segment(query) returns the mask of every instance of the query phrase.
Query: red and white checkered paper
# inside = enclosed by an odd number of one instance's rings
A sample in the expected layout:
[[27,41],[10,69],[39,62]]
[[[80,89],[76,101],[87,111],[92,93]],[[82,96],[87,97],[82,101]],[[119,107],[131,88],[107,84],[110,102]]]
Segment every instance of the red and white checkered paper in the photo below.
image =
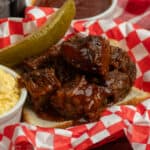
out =
[[108,17],[109,18],[115,18],[119,19],[133,23],[136,23],[142,27],[150,30],[150,21],[147,20],[150,20],[150,0],[118,0],[118,3],[116,8],[113,14]]
[[[98,122],[77,126],[66,129],[42,128],[29,125],[28,124],[20,123],[13,125],[8,126],[3,129],[0,134],[0,150],[50,150],[54,149],[59,150],[65,149],[70,150],[74,149],[79,150],[89,149],[96,145],[101,145],[109,142],[120,137],[124,132],[134,150],[150,150],[150,99],[147,99],[136,107],[130,106],[114,106],[105,110],[102,115],[102,116]],[[117,20],[98,20],[96,21],[73,21],[70,28],[64,38],[66,39],[72,36],[73,34],[78,33],[88,35],[86,34],[102,35],[108,38],[114,39],[118,41],[119,45],[128,51],[132,59],[136,62],[137,66],[137,78],[135,82],[135,86],[146,91],[150,91],[150,32],[135,25]],[[34,7],[26,8],[26,15],[24,19],[13,18],[1,19],[0,22],[0,46],[1,48],[9,45],[21,39],[42,25],[47,19],[49,15],[55,11],[55,9]]]
[[[107,19],[120,19],[124,21],[127,21],[132,23],[136,23],[142,27],[146,29],[150,30],[150,21],[147,20],[150,20],[150,0],[117,0],[117,5],[113,12],[108,17],[107,15]],[[42,1],[43,1],[43,5],[45,3],[49,3],[48,0],[40,0]],[[32,0],[28,0],[31,1],[32,4]],[[35,0],[35,1],[39,1],[39,0]]]

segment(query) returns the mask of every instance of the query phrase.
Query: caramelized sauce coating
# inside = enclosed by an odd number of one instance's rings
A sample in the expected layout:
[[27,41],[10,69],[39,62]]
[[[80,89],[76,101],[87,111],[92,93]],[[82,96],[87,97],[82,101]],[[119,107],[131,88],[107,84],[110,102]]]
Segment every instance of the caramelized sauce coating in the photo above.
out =
[[72,81],[72,84],[69,83],[69,85],[67,84],[56,92],[51,98],[50,102],[52,105],[60,115],[62,115],[69,119],[75,119],[80,118],[81,115],[83,117],[90,121],[93,121],[98,119],[99,118],[100,110],[99,108],[103,108],[106,107],[106,101],[105,103],[106,96],[103,87],[101,87],[95,84],[89,84],[86,80],[84,76],[80,76],[75,79],[75,81]]
[[[31,58],[27,60],[25,60],[23,66],[24,70],[24,74],[22,76],[21,83],[25,85],[29,92],[31,99],[33,105],[35,110],[44,116],[48,116],[48,113],[53,109],[55,112],[63,118],[68,119],[80,120],[82,118],[90,122],[98,120],[100,116],[100,112],[109,105],[111,105],[123,99],[127,95],[131,88],[133,84],[136,77],[136,66],[131,60],[127,53],[121,49],[117,47],[111,46],[107,40],[99,36],[89,36],[85,37],[75,36],[69,40],[64,42],[57,47],[56,46],[51,48],[43,54],[35,58]],[[45,112],[47,115],[43,115]]]
[[97,73],[100,75],[105,75],[109,71],[109,67],[110,51],[109,42],[101,37],[95,36],[90,36],[83,38],[77,36],[68,41],[64,42],[61,47],[63,57],[68,63],[73,65],[75,68],[79,68],[80,70],[87,71],[91,73]]

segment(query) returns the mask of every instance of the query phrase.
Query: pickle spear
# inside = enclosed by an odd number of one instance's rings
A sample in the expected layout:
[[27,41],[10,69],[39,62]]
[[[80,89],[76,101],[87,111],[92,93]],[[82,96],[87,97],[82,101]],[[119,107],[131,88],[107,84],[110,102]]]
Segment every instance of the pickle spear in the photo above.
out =
[[21,62],[26,58],[32,56],[38,55],[39,54],[51,46],[55,44],[62,38],[69,27],[71,22],[75,15],[75,5],[74,0],[67,0],[59,10],[53,14],[43,26],[22,40],[14,44],[2,49],[0,49],[0,64],[6,65],[10,67],[17,64]]

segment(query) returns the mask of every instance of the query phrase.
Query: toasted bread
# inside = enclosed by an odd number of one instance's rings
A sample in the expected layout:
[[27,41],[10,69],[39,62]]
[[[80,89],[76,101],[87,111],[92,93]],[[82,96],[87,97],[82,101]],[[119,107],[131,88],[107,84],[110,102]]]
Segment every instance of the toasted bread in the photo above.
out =
[[117,105],[136,105],[150,97],[150,93],[144,91],[134,87],[132,87],[132,88],[128,95],[121,101],[116,104]]

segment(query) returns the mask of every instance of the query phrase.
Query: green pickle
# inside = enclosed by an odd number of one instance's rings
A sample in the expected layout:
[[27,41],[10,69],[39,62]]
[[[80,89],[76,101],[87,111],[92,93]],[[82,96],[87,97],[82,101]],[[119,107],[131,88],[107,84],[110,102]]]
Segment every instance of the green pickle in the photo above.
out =
[[67,0],[61,8],[49,18],[47,22],[40,28],[39,29],[23,39],[17,43],[14,44],[2,49],[0,49],[0,64],[6,65],[10,67],[15,65],[21,62],[26,58],[37,55],[48,49],[51,46],[55,44],[63,37],[70,25],[73,18],[74,18],[76,10],[74,0]]

